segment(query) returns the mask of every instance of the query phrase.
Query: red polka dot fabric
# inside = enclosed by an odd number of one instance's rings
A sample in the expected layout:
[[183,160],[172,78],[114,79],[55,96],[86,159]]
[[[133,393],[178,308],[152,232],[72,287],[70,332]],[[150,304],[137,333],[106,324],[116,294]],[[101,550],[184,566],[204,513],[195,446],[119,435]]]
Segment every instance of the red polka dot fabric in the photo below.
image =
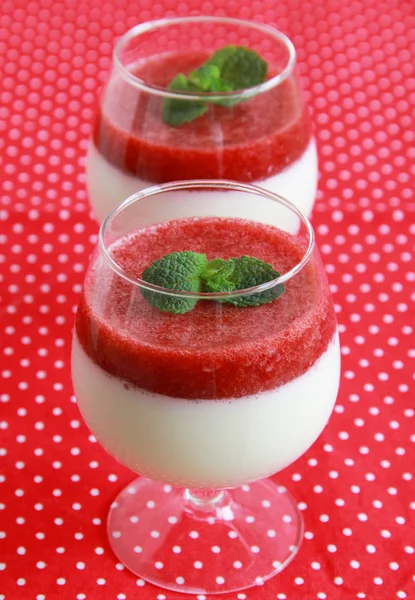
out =
[[0,11],[0,294],[0,389],[0,599],[112,599],[173,600],[181,595],[164,591],[127,572],[112,554],[106,536],[105,521],[110,502],[134,475],[108,456],[86,429],[76,406],[70,378],[71,327],[89,256],[97,237],[97,226],[90,214],[85,187],[84,162],[100,85],[106,76],[115,39],[136,23],[166,16],[196,14],[224,14],[271,24],[288,34],[297,48],[299,67],[313,119],[320,158],[319,193],[313,219],[334,297],[341,335],[343,366],[341,388],[336,409],[322,436],[302,458],[275,478],[295,495],[305,520],[305,539],[297,557],[280,575],[261,586],[223,597],[236,600],[415,599],[414,373],[415,109],[415,5],[409,0],[287,0],[279,2],[272,0],[88,0],[2,0]]

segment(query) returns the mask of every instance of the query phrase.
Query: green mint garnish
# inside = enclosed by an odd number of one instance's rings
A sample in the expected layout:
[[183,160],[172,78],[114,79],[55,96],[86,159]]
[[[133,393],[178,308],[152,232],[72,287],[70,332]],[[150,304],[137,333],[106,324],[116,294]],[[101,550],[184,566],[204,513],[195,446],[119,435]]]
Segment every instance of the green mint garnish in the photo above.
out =
[[231,280],[231,275],[235,268],[235,259],[231,259],[227,260],[219,258],[210,261],[201,276],[203,280],[204,291],[211,292],[229,292],[235,290],[235,285]]
[[221,72],[219,67],[213,64],[206,63],[199,68],[188,75],[188,83],[199,91],[208,92],[221,92],[232,91],[233,88],[221,78]]
[[241,46],[227,46],[215,52],[211,58],[205,63],[209,66],[216,66],[219,70],[222,81],[228,86],[230,90],[241,90],[258,85],[264,81],[267,73],[267,63],[254,51]]
[[[186,92],[201,93],[217,93],[241,90],[258,85],[264,81],[267,73],[267,63],[254,51],[242,46],[229,45],[217,51],[203,64],[197,69],[191,72],[187,77],[183,74],[178,74],[169,84],[168,89]],[[163,121],[171,126],[176,127],[200,117],[207,111],[208,103],[215,103],[223,106],[230,107],[240,102],[240,99],[230,98],[219,98],[221,99],[191,100],[184,100],[168,98],[163,99]]]
[[[190,100],[185,101],[171,98],[163,100],[163,121],[174,127],[177,127],[187,122],[190,122],[204,114],[208,110],[206,103],[198,100]],[[180,91],[193,92],[197,92],[199,89],[192,85],[186,76],[182,74],[178,74],[172,81],[169,86],[169,89]]]
[[[208,261],[205,254],[184,251],[171,253],[156,261],[143,272],[142,279],[147,282],[176,291],[201,292],[227,292],[251,288],[275,279],[281,275],[269,264],[254,257],[244,256],[227,260],[219,258]],[[198,301],[194,299],[170,296],[154,291],[142,289],[142,296],[153,306],[164,312],[170,312],[176,314],[183,314],[192,310]],[[238,307],[253,307],[272,302],[284,293],[284,285],[280,284],[268,290],[255,294],[238,297],[226,297],[218,299],[219,302],[232,304]]]
[[235,266],[233,259],[226,260],[221,258],[217,258],[209,261],[202,274],[202,278],[206,281],[213,280],[217,280],[219,281],[228,279],[234,270]]
[[[227,284],[232,284],[233,288],[222,290],[211,288],[210,279],[206,283],[206,291],[230,291],[251,288],[275,279],[281,275],[273,269],[272,265],[254,257],[245,256],[235,259],[231,259],[234,266],[233,270],[225,280]],[[253,307],[272,302],[284,293],[284,286],[281,284],[263,292],[247,296],[224,298],[221,302],[229,303],[239,307]]]
[[[154,262],[143,272],[142,279],[150,283],[166,288],[178,291],[200,292],[202,285],[201,275],[208,263],[206,255],[192,252],[185,251],[183,252],[173,252]],[[142,288],[141,292],[148,303],[164,312],[171,312],[177,314],[183,314],[193,309],[197,301],[191,298],[168,296],[164,294]]]

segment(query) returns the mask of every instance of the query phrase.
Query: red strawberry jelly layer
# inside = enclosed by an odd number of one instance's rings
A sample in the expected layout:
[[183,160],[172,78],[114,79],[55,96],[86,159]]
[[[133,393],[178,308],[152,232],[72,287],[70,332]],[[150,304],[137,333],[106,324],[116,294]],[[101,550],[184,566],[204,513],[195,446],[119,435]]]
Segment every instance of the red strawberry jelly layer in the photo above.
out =
[[[140,388],[169,396],[190,399],[218,399],[243,397],[280,386],[306,372],[326,349],[336,329],[333,307],[320,259],[315,253],[313,258],[300,273],[286,283],[286,292],[273,303],[253,308],[240,308],[211,301],[199,301],[194,310],[183,315],[160,312],[145,301],[138,288],[113,273],[100,257],[89,270],[77,314],[76,329],[79,341],[87,355],[106,372]],[[230,258],[248,254],[269,262],[283,274],[299,261],[303,251],[288,235],[273,227],[235,219],[204,218],[174,221],[142,230],[124,240],[111,250],[114,259],[131,277],[138,277],[150,263],[170,252],[188,250],[206,253],[209,259],[216,257]]]
[[[262,180],[279,172],[299,158],[309,143],[311,133],[309,120],[303,106],[295,79],[292,75],[281,84],[268,91],[230,108],[211,105],[206,115],[174,129],[162,121],[162,98],[145,92],[141,92],[120,80],[114,83],[111,92],[104,95],[103,110],[99,113],[94,130],[94,142],[98,150],[108,161],[124,171],[150,182],[159,183],[176,180],[199,178],[224,178],[249,182]],[[134,74],[150,85],[165,88],[178,72],[188,73],[202,64],[210,55],[205,52],[171,53],[162,54],[146,61],[134,70]]]

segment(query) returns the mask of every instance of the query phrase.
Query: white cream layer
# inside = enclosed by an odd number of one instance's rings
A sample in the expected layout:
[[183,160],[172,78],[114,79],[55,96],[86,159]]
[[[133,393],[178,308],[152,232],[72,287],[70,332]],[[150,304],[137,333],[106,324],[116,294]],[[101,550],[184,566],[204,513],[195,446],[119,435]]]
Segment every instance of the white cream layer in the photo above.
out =
[[[88,192],[91,205],[96,218],[100,223],[114,207],[133,194],[154,184],[126,173],[109,163],[96,148],[94,144],[90,142],[87,155],[86,171]],[[313,138],[300,158],[281,172],[266,179],[252,182],[284,197],[292,202],[304,213],[309,216],[312,210],[316,194],[318,174],[317,154],[315,142]],[[220,202],[224,192],[220,193],[205,191],[206,199],[210,202]],[[180,191],[181,196],[191,193]]]
[[216,401],[210,400],[192,401],[153,394],[131,386],[125,387],[124,381],[109,375],[94,363],[85,353],[75,334],[72,353],[72,377],[79,407],[88,426],[106,450],[122,463],[141,475],[177,486],[200,488],[238,486],[272,474],[286,467],[304,453],[318,437],[329,419],[337,396],[340,372],[339,340],[337,332],[327,350],[305,374],[290,382],[269,392],[237,399]]

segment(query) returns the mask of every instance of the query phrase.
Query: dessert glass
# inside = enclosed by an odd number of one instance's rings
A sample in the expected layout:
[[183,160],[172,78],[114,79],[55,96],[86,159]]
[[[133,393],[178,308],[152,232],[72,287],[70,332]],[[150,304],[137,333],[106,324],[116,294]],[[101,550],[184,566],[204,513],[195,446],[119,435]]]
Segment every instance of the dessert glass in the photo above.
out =
[[[316,148],[307,111],[295,71],[296,54],[294,46],[284,34],[267,25],[230,18],[197,16],[159,20],[138,25],[121,37],[114,50],[112,67],[108,81],[101,94],[99,108],[87,154],[86,174],[89,199],[96,218],[101,222],[113,208],[130,195],[152,185],[176,180],[207,179],[228,179],[260,185],[288,198],[308,216],[311,212],[316,193],[318,172]],[[257,86],[233,92],[195,94],[167,89],[168,84],[180,72],[187,74],[202,64],[212,53],[226,45],[243,45],[258,52],[268,64],[267,80]],[[187,106],[207,101],[208,109],[203,116],[177,127],[164,123],[162,114],[165,101],[181,102]],[[231,101],[233,106],[223,107],[216,102]]]
[[[310,223],[295,206],[280,196],[259,187],[222,180],[199,180],[153,186],[128,198],[107,217],[100,229],[98,245],[90,264],[77,313],[72,352],[72,375],[79,408],[89,428],[109,454],[141,476],[121,491],[111,506],[107,525],[110,544],[120,561],[142,578],[167,589],[199,594],[233,591],[260,584],[283,569],[297,552],[303,536],[302,517],[287,489],[265,478],[283,469],[304,453],[318,437],[330,417],[338,390],[340,367],[339,343],[332,300]],[[153,285],[140,279],[143,268],[171,251],[207,252],[208,259],[237,257],[248,254],[269,262],[281,273],[276,279],[250,289],[216,294],[181,292]],[[225,298],[248,297],[284,284],[285,293],[268,305],[242,308],[221,302]],[[161,298],[198,301],[193,310],[184,314],[165,313],[147,303],[142,292],[151,292]],[[223,198],[218,206],[205,201],[204,192],[221,191]]]

